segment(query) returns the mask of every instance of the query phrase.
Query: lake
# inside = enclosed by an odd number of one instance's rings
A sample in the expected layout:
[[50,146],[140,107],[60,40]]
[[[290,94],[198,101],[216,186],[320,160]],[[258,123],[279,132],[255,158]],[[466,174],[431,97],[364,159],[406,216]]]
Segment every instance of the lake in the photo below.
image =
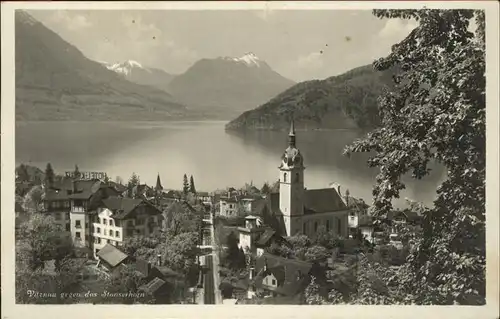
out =
[[[118,175],[126,182],[133,172],[138,174],[142,183],[154,185],[159,172],[164,189],[182,189],[183,174],[193,175],[198,190],[211,191],[229,186],[238,187],[251,182],[260,188],[265,181],[273,182],[278,179],[278,167],[282,153],[287,146],[287,132],[257,131],[242,133],[229,133],[224,130],[225,122],[217,121],[194,122],[22,122],[16,123],[16,165],[24,163],[44,168],[49,161],[57,173],[74,169],[76,163],[82,171],[94,171],[105,172],[114,180]],[[367,154],[354,154],[350,159],[341,154],[345,145],[362,136],[361,132],[353,130],[333,130],[329,131],[297,131],[297,145],[304,157],[305,167],[305,186],[310,189],[327,187],[332,181],[341,184],[343,189],[349,189],[352,196],[364,198],[367,203],[371,203],[371,192],[377,171],[366,166]],[[407,187],[402,196],[429,203],[434,199],[436,186],[444,177],[444,169],[436,166],[432,174],[423,180],[418,181],[404,177]],[[396,203],[399,207],[403,200]]]

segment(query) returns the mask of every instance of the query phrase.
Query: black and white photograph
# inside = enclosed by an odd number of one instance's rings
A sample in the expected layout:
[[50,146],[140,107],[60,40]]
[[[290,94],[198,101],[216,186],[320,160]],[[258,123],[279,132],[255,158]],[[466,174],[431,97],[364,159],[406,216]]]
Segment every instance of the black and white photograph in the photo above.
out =
[[[498,3],[487,1],[448,3],[360,3],[314,7],[314,3],[272,2],[195,3],[176,3],[109,3],[100,7],[98,3],[2,3],[2,59],[2,92],[11,91],[9,100],[2,94],[2,297],[8,288],[10,303],[21,305],[87,305],[93,312],[100,305],[117,306],[126,313],[128,305],[167,310],[178,305],[195,310],[204,305],[230,306],[234,315],[243,304],[264,313],[273,306],[298,306],[305,318],[308,310],[329,306],[454,306],[484,318],[498,318]],[[323,308],[325,318],[338,308]]]

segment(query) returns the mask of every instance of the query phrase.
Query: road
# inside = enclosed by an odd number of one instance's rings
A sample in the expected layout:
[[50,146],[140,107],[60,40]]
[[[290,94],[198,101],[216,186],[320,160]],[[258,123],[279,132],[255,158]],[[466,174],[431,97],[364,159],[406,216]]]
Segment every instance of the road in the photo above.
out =
[[211,255],[207,255],[209,256],[205,256],[206,265],[208,269],[207,270],[207,271],[204,275],[204,304],[215,304],[215,289],[219,287],[215,287],[214,282],[214,278],[213,273],[214,269],[213,256]]

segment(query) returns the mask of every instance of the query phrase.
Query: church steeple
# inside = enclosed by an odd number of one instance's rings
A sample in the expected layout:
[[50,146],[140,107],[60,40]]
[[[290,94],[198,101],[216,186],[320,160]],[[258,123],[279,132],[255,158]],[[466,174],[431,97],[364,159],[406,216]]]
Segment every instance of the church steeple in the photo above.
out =
[[164,190],[163,189],[163,188],[161,184],[160,177],[159,173],[158,172],[156,185],[155,189],[158,191]]
[[294,120],[292,118],[291,122],[289,134],[289,146],[294,148],[296,147],[296,143],[295,130]]

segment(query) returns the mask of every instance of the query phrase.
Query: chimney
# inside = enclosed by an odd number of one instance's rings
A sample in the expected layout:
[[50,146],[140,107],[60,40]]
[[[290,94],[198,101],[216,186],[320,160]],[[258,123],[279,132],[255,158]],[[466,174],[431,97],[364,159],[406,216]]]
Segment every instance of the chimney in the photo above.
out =
[[158,254],[157,257],[157,266],[161,266],[162,265],[161,262],[162,262],[161,258],[161,254]]

